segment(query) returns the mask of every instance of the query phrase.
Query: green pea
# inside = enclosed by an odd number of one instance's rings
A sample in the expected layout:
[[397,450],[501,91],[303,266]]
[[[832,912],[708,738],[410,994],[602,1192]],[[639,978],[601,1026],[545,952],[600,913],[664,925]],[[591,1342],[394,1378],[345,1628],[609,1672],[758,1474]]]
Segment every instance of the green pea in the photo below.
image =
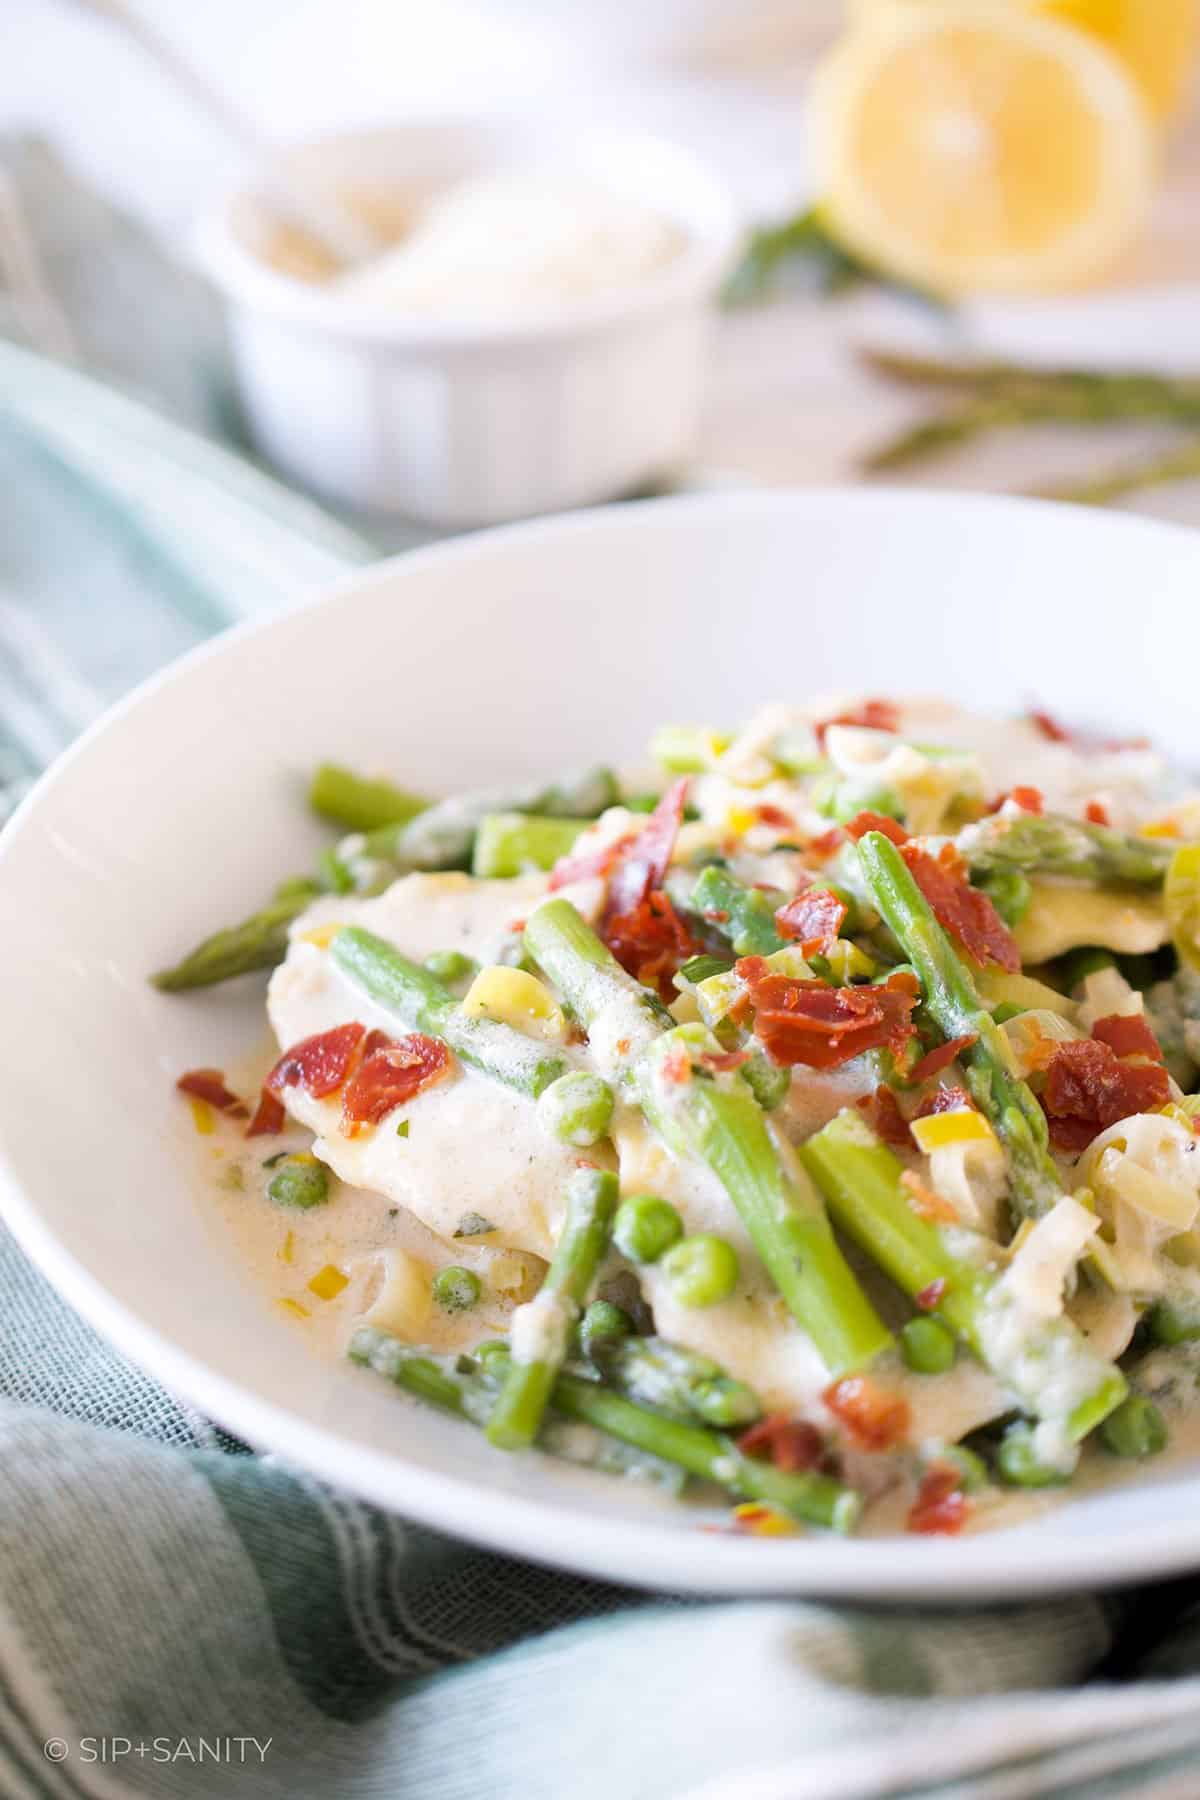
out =
[[433,1279],[432,1286],[433,1299],[446,1312],[456,1312],[470,1309],[478,1302],[481,1292],[481,1284],[479,1278],[473,1271],[459,1265],[449,1265],[439,1270]]
[[963,1491],[968,1494],[977,1492],[990,1485],[990,1473],[984,1460],[974,1452],[961,1445],[950,1445],[938,1451],[935,1461],[949,1465],[958,1471],[962,1480]]
[[580,1344],[584,1353],[591,1358],[599,1348],[614,1344],[633,1332],[633,1321],[623,1309],[605,1300],[596,1300],[587,1307],[579,1328]]
[[611,1087],[598,1076],[584,1071],[571,1071],[548,1085],[538,1099],[538,1107],[544,1121],[556,1137],[573,1146],[583,1148],[592,1146],[606,1135],[612,1118],[614,1099]]
[[700,1308],[721,1302],[733,1294],[740,1272],[737,1254],[727,1241],[713,1234],[698,1234],[680,1239],[662,1258],[662,1268],[673,1295],[682,1306]]
[[1129,1395],[1108,1417],[1100,1427],[1100,1437],[1106,1449],[1114,1455],[1125,1458],[1143,1458],[1158,1454],[1165,1448],[1168,1440],[1168,1430],[1161,1412],[1149,1399],[1139,1395]]
[[449,949],[432,953],[424,959],[424,968],[437,979],[446,984],[451,985],[471,979],[478,970],[479,965],[471,956],[457,950]]
[[1157,1343],[1172,1346],[1200,1337],[1200,1311],[1194,1303],[1184,1305],[1167,1301],[1158,1301],[1152,1308],[1147,1316],[1147,1325],[1150,1333]]
[[1036,1488],[1065,1485],[1070,1480],[1070,1474],[1050,1464],[1039,1461],[1033,1443],[1033,1432],[1027,1424],[1020,1423],[1009,1428],[999,1446],[996,1456],[996,1470],[1002,1481],[1009,1485]]
[[652,1194],[636,1194],[622,1201],[616,1212],[612,1236],[617,1248],[631,1261],[639,1263],[655,1262],[683,1237],[683,1222],[676,1208],[668,1201]]
[[904,1362],[914,1372],[928,1375],[944,1373],[953,1367],[956,1359],[956,1342],[952,1332],[938,1318],[919,1316],[906,1321],[900,1332],[900,1348]]
[[329,1177],[325,1167],[310,1153],[288,1154],[277,1163],[266,1190],[269,1198],[277,1204],[307,1210],[328,1201]]

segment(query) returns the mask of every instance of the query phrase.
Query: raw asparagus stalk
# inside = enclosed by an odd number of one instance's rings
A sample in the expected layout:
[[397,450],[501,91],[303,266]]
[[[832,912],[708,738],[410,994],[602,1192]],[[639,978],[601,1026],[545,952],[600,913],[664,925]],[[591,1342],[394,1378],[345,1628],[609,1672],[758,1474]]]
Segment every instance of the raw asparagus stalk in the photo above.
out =
[[[740,1453],[732,1440],[716,1431],[675,1420],[644,1408],[595,1381],[560,1374],[552,1389],[549,1402],[556,1413],[573,1418],[744,1498],[763,1501],[803,1521],[843,1532],[852,1531],[862,1510],[859,1494],[831,1477],[815,1473],[790,1473]],[[353,1335],[349,1356],[422,1399],[482,1424],[486,1419],[493,1391],[490,1382],[456,1366],[461,1359],[440,1359],[428,1351],[412,1349],[381,1332],[363,1326]],[[502,1369],[504,1359],[496,1357],[488,1369]]]
[[691,1073],[691,1043],[686,1030],[665,1031],[661,1010],[647,1006],[648,992],[626,974],[568,901],[550,900],[533,911],[524,929],[526,948],[564,996],[590,1038],[596,1055],[609,1062],[608,1077],[623,1088],[673,1150],[704,1163],[720,1180],[785,1301],[835,1375],[864,1365],[892,1341],[842,1257],[815,1189],[769,1130],[764,1113],[740,1076],[671,1080],[683,1057]]
[[656,1337],[628,1336],[601,1340],[590,1354],[607,1382],[633,1402],[723,1429],[748,1426],[762,1415],[763,1406],[751,1387],[725,1373],[717,1363],[690,1350]]
[[[874,470],[903,466],[963,443],[993,429],[1047,422],[1098,424],[1143,419],[1157,419],[1190,424],[1200,422],[1200,383],[1141,372],[1111,372],[945,361],[868,350],[863,359],[876,372],[911,385],[945,387],[967,396],[958,409],[919,422],[871,451],[863,466]],[[1125,474],[1084,486],[1071,496],[1102,502],[1148,480],[1172,480],[1198,473],[1193,445]],[[1159,463],[1169,464],[1179,458],[1179,472],[1159,470]]]
[[974,1042],[958,1054],[973,1098],[993,1127],[1007,1154],[1013,1204],[1019,1215],[1040,1217],[1062,1195],[1062,1185],[1049,1150],[1046,1117],[1028,1085],[1013,1074],[1006,1040],[977,991],[968,967],[938,922],[895,845],[883,833],[869,832],[859,842],[858,855],[874,904],[922,982],[925,1008],[946,1039],[974,1036]]
[[1086,505],[1107,505],[1116,500],[1153,488],[1200,478],[1200,444],[1190,439],[1179,445],[1145,458],[1123,463],[1098,475],[1075,482],[1052,483],[1035,491],[1041,496]]
[[618,1197],[617,1177],[604,1169],[580,1168],[571,1176],[566,1189],[566,1217],[543,1285],[533,1300],[517,1309],[511,1325],[511,1363],[486,1431],[491,1444],[510,1451],[530,1446],[537,1436],[552,1388],[567,1356],[571,1330],[579,1317],[607,1248]]
[[1070,877],[1100,884],[1157,886],[1162,883],[1175,846],[1168,841],[1129,835],[1105,826],[1054,814],[1026,814],[1007,818],[998,815],[967,828],[957,840],[973,871],[1015,871]]
[[405,823],[424,810],[428,803],[422,798],[399,788],[386,779],[366,778],[341,765],[323,762],[314,772],[309,787],[309,805],[315,813],[346,830],[366,832],[381,827]]
[[423,967],[411,961],[384,940],[360,927],[346,926],[333,939],[329,950],[336,964],[353,983],[407,1028],[442,1040],[463,1061],[501,1083],[534,1098],[568,1070],[566,1059],[554,1050],[495,1020],[465,1016],[454,994]]
[[978,394],[1022,392],[1065,392],[1091,400],[1097,418],[1158,416],[1186,421],[1200,419],[1200,381],[1134,370],[1114,371],[1020,365],[996,361],[946,360],[869,348],[860,352],[860,358],[872,371],[911,385],[955,388]]
[[860,469],[873,473],[909,466],[965,444],[994,430],[1044,423],[1088,423],[1099,417],[1121,417],[1127,415],[1099,413],[1085,397],[1068,392],[1034,391],[991,395],[970,401],[953,410],[921,420],[866,452],[860,459]]
[[586,822],[543,815],[506,811],[486,815],[480,822],[475,837],[472,856],[472,873],[478,878],[511,878],[532,870],[550,870],[561,857],[568,855]]
[[[1071,1442],[1078,1442],[1122,1402],[1127,1386],[1119,1370],[1089,1347],[1085,1338],[1066,1316],[1022,1318],[1017,1330],[1018,1304],[1007,1295],[1001,1276],[954,1253],[942,1231],[916,1216],[903,1183],[903,1165],[856,1112],[847,1108],[800,1148],[800,1159],[818,1185],[838,1226],[912,1299],[937,1293],[936,1312],[1013,1395],[1023,1411],[1038,1419],[1062,1423]],[[1072,1397],[1064,1419],[1062,1395]]]

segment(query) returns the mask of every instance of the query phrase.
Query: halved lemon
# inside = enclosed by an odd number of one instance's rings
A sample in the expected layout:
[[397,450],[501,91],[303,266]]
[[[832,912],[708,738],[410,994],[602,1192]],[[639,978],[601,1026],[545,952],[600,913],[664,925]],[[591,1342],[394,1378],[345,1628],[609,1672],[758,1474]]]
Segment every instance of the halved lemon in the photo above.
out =
[[1178,105],[1193,68],[1200,29],[1200,0],[1035,0],[1039,10],[1081,29],[1107,45],[1137,80],[1155,117],[1167,117]]
[[813,81],[809,118],[814,170],[833,230],[851,250],[903,279],[949,294],[1049,289],[1082,282],[1099,272],[1134,237],[1145,215],[1155,172],[1155,140],[1147,110],[1136,86],[1108,52],[1072,27],[1009,6],[882,8],[865,28],[851,31],[826,57]]
[[[1072,24],[1107,46],[1138,82],[1155,118],[1166,118],[1178,107],[1200,46],[1200,0],[1013,0],[1014,5]],[[885,7],[914,4],[914,0],[851,0],[850,17],[857,23],[871,20]],[[918,0],[924,4],[971,6],[975,0]]]

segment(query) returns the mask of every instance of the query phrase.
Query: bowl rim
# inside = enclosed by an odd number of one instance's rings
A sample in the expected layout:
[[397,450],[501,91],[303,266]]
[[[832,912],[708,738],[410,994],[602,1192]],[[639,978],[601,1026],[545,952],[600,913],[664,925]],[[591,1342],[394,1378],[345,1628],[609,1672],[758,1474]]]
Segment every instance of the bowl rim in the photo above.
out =
[[[0,1111],[0,1213],[23,1248],[61,1294],[108,1340],[155,1379],[256,1446],[385,1508],[491,1549],[569,1571],[661,1591],[930,1601],[950,1606],[1119,1586],[1200,1566],[1200,1521],[1172,1521],[1172,1530],[1136,1533],[1124,1528],[1072,1533],[1069,1505],[1048,1516],[1060,1530],[1005,1529],[957,1540],[918,1538],[840,1539],[823,1533],[765,1542],[681,1529],[673,1515],[655,1513],[644,1521],[582,1511],[566,1499],[485,1490],[485,1506],[476,1479],[408,1464],[400,1453],[355,1443],[261,1396],[249,1384],[220,1373],[118,1300],[46,1222],[10,1162]],[[0,872],[49,795],[97,741],[158,694],[205,664],[237,653],[242,642],[283,627],[299,614],[336,612],[364,592],[446,562],[485,561],[495,542],[623,531],[632,523],[667,526],[690,513],[770,514],[779,507],[848,512],[864,521],[898,505],[937,517],[951,511],[1019,518],[1055,510],[1102,533],[1175,540],[1200,561],[1200,539],[1189,527],[1123,514],[1102,514],[1049,501],[946,490],[917,494],[900,487],[770,488],[632,502],[506,525],[398,554],[347,575],[296,609],[232,626],[155,672],[105,712],[45,772],[0,832]],[[1200,1473],[1186,1482],[1200,1493]]]
[[[469,352],[601,336],[713,298],[733,260],[741,223],[730,192],[708,164],[676,140],[640,129],[598,128],[577,131],[531,124],[498,113],[465,119],[443,118],[321,132],[281,142],[256,174],[236,185],[194,225],[189,243],[196,261],[230,303],[318,336],[405,352],[442,351]],[[641,150],[657,165],[666,165],[695,198],[682,222],[687,242],[661,272],[595,299],[553,304],[512,317],[464,313],[448,317],[404,312],[391,306],[347,303],[328,284],[306,283],[274,269],[242,242],[232,222],[237,208],[260,194],[272,161],[321,150],[440,139],[487,146],[505,140],[564,153],[568,164],[588,149],[598,153],[612,145]]]

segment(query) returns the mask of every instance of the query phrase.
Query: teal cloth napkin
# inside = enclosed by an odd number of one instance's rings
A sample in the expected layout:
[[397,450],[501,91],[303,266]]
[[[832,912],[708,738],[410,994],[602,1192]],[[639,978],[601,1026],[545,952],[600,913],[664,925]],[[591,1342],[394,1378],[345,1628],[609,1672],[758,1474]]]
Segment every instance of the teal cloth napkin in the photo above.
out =
[[[1200,1581],[1014,1609],[935,1613],[774,1602],[690,1602],[635,1594],[473,1549],[375,1510],[235,1443],[120,1358],[66,1307],[0,1231],[0,1791],[6,1796],[327,1797],[433,1800],[842,1800],[854,1797],[1196,1796],[1200,1791]],[[99,709],[143,675],[230,621],[287,606],[379,548],[414,540],[402,527],[332,519],[220,444],[235,440],[218,317],[206,291],[63,172],[41,145],[9,141],[0,153],[0,621],[0,792],[9,802]],[[16,206],[27,240],[19,257],[4,232]]]

